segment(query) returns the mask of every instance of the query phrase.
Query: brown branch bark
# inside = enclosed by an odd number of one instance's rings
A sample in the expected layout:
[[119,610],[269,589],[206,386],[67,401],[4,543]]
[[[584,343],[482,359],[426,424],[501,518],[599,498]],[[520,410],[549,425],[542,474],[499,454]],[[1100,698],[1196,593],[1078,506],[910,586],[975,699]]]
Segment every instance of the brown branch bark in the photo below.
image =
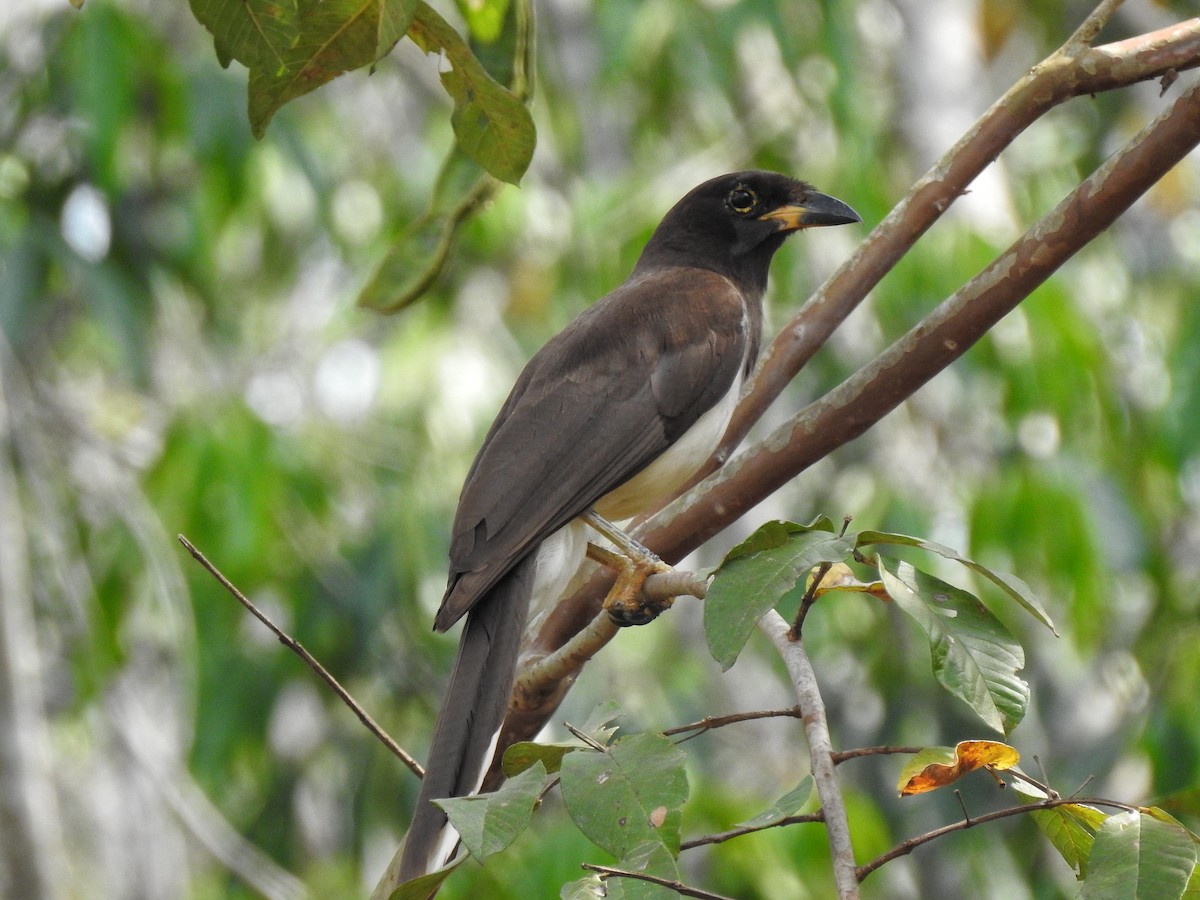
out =
[[[878,358],[649,519],[634,534],[667,562],[676,562],[825,455],[856,438],[964,352],[1076,252],[1101,232],[1200,142],[1200,85],[1191,88],[979,275],[943,303]],[[1084,43],[1115,5],[1105,2],[1062,48],[1033,69],[990,109],[920,181],[784,329],[769,349],[751,388],[737,410],[727,438],[711,465],[717,466],[842,321],[987,165],[1030,124],[1067,98],[1114,89],[1200,65],[1200,18],[1095,49]],[[532,661],[561,647],[593,619],[612,579],[600,574],[550,615],[525,656]],[[500,742],[528,739],[541,729],[573,682],[577,670],[538,690],[542,703],[510,710]]]
[[999,154],[1032,124],[1052,108],[1073,97],[1091,95],[1200,66],[1200,22],[1200,18],[1096,49],[1080,44],[1083,27],[1064,46],[1033,69],[990,108],[914,186],[904,198],[781,331],[767,351],[747,393],[738,406],[724,440],[703,474],[713,472],[733,451],[773,401],[867,294]]

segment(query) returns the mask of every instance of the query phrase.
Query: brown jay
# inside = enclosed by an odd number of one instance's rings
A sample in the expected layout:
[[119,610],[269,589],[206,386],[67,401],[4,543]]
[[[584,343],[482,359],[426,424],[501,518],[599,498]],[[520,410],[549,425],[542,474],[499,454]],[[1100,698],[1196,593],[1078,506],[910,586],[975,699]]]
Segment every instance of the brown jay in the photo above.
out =
[[530,359],[490,429],[465,481],[452,529],[448,587],[433,627],[444,632],[466,614],[459,650],[433,734],[429,760],[401,860],[403,881],[443,866],[457,836],[432,800],[475,793],[491,760],[510,695],[521,638],[533,617],[557,600],[584,559],[589,531],[577,517],[591,509],[611,520],[622,520],[647,510],[680,487],[704,463],[722,437],[745,378],[756,361],[762,326],[762,300],[772,256],[790,233],[804,228],[858,222],[861,218],[844,203],[790,177],[761,171],[744,171],[708,180],[681,198],[657,227],[626,282],[580,315]]

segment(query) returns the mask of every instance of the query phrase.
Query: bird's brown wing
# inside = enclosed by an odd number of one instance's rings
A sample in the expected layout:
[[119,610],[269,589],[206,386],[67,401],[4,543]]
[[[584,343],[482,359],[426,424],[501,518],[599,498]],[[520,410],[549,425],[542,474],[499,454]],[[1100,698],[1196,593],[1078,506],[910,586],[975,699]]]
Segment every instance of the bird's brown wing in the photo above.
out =
[[[452,533],[450,582],[435,626],[442,631],[471,609],[480,597],[537,544],[655,460],[730,390],[747,358],[749,343],[757,343],[747,315],[747,298],[725,277],[702,269],[669,268],[640,275],[597,303],[549,343],[530,361],[484,442],[462,491]],[[707,326],[696,330],[697,319]]]

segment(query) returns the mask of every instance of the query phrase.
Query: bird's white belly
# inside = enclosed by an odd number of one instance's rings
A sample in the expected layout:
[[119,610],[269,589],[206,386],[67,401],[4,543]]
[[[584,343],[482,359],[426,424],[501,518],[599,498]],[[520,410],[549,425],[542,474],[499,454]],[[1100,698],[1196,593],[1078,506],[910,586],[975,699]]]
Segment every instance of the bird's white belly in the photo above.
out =
[[608,494],[594,505],[597,513],[612,521],[622,521],[642,512],[678,489],[700,468],[717,447],[727,427],[740,395],[742,379],[740,372],[730,389],[720,401],[701,416],[685,434],[641,472]]

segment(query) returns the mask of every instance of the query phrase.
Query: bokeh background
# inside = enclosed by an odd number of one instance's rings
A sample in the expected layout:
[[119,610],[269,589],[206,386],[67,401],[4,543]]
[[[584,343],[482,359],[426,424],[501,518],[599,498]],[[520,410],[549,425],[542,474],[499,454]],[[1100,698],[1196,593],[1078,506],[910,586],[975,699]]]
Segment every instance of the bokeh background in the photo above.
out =
[[[357,309],[353,301],[391,240],[424,208],[451,137],[437,63],[405,42],[369,76],[355,72],[282,110],[260,143],[248,134],[244,69],[220,69],[209,37],[182,3],[89,0],[81,12],[51,0],[0,5],[0,895],[25,898],[342,897],[369,891],[403,834],[417,783],[306,670],[180,549],[182,532],[330,669],[404,746],[422,756],[455,641],[429,631],[443,585],[448,521],[472,453],[525,358],[583,307],[622,280],[659,216],[691,185],[749,165],[797,174],[854,205],[866,225],[811,233],[790,242],[773,266],[770,321],[785,319],[996,96],[1075,30],[1090,3],[992,0],[548,0],[537,5],[536,158],[520,189],[507,188],[465,228],[446,274],[422,303],[394,317]],[[906,531],[943,542],[1029,581],[1059,624],[1059,639],[998,598],[984,595],[1025,642],[1034,704],[1011,741],[1057,788],[1131,801],[1164,800],[1195,829],[1200,796],[1200,158],[1195,154],[957,363],[867,435],[818,465],[698,555],[704,565],[765,517],[855,516],[856,527]],[[1019,139],[846,323],[770,416],[781,418],[858,368],[987,262],[1174,97],[1150,83],[1061,106]],[[877,601],[840,600],[816,608],[805,629],[839,746],[948,743],[989,734],[934,682],[917,630]],[[618,699],[629,729],[664,728],[711,714],[789,705],[787,683],[764,641],[723,676],[703,651],[697,606],[684,603],[650,628],[629,630],[587,670],[559,717],[579,722],[597,701]],[[866,897],[1072,897],[1075,877],[1025,818],[944,838],[870,876]],[[795,722],[738,726],[692,741],[687,833],[717,831],[757,814],[802,778],[807,753]],[[828,855],[820,828],[799,825],[685,855],[688,880],[740,898],[829,897]],[[554,897],[583,860],[607,861],[570,828],[553,797],[512,852],[452,880],[445,897]],[[962,815],[952,795],[896,799],[897,760],[843,765],[859,860]],[[1118,40],[1195,14],[1191,3],[1129,0],[1100,39]],[[973,814],[1009,802],[982,775],[963,789]]]

